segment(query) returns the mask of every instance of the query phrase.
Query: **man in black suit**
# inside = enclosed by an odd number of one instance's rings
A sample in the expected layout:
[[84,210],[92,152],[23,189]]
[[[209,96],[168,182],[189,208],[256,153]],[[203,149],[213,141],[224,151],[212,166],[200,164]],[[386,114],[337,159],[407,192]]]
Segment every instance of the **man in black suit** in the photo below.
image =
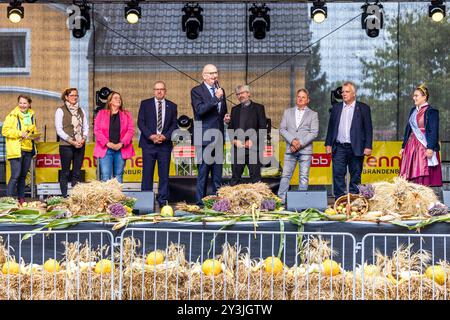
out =
[[236,185],[243,182],[242,175],[246,165],[247,165],[252,184],[261,181],[261,173],[260,156],[264,149],[258,147],[262,142],[259,138],[264,139],[267,134],[262,132],[259,135],[261,129],[266,129],[267,123],[264,106],[250,100],[250,89],[248,85],[239,85],[236,89],[236,95],[241,104],[232,107],[230,124],[228,128],[230,140],[233,145],[232,154],[232,174],[231,185]]
[[173,147],[171,138],[173,132],[177,127],[177,105],[165,98],[166,94],[166,84],[162,81],[156,81],[154,84],[154,97],[141,102],[138,117],[138,126],[141,132],[138,146],[142,148],[143,166],[143,171],[141,187],[142,191],[153,191],[154,166],[157,161],[158,167],[159,187],[157,200],[160,207],[164,206],[168,200],[169,196],[169,189],[168,187],[171,152]]
[[209,173],[211,171],[213,181],[212,190],[215,194],[222,184],[223,150],[224,138],[224,122],[229,122],[229,116],[227,113],[227,106],[225,92],[219,85],[218,81],[219,75],[216,66],[207,63],[202,70],[203,83],[195,87],[191,91],[191,102],[195,121],[194,126],[194,144],[196,148],[197,163],[198,175],[196,191],[196,201],[198,205],[203,205],[202,198],[205,197],[207,190],[207,181]]
[[370,106],[356,100],[356,86],[351,82],[344,82],[342,91],[343,103],[338,103],[333,106],[330,115],[325,145],[327,154],[332,154],[332,164],[334,193],[336,199],[342,195],[346,194],[345,177],[347,170],[347,165],[350,175],[349,192],[355,194],[359,193],[357,186],[361,183],[361,175],[363,167],[364,156],[369,156],[372,151],[372,141],[373,133]]

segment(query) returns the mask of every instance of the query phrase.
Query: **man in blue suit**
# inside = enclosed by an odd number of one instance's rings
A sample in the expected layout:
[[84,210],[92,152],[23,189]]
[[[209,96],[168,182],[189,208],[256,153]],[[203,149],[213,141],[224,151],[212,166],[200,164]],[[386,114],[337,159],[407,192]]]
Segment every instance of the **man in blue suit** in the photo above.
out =
[[141,191],[153,191],[154,166],[157,161],[158,167],[159,187],[157,200],[160,207],[164,206],[168,200],[169,194],[168,182],[171,153],[173,147],[171,138],[173,132],[177,127],[177,105],[165,98],[166,94],[166,84],[162,81],[156,81],[154,84],[154,97],[141,102],[138,117],[138,126],[141,133],[138,147],[142,147],[143,167],[143,171],[141,187]]
[[343,103],[334,104],[331,110],[325,144],[327,154],[332,154],[332,163],[334,194],[336,199],[347,193],[345,182],[345,176],[348,168],[350,175],[349,193],[359,194],[358,187],[361,182],[361,175],[363,167],[364,156],[369,156],[372,151],[372,141],[373,133],[370,106],[356,100],[356,86],[351,82],[344,82],[342,91]]
[[196,148],[198,174],[196,190],[196,201],[198,205],[203,205],[202,198],[206,196],[208,174],[212,172],[212,190],[215,194],[220,187],[222,182],[223,152],[224,136],[224,122],[228,123],[230,119],[227,113],[227,106],[225,92],[219,85],[218,80],[219,77],[217,67],[211,64],[206,64],[202,70],[203,83],[195,87],[191,91],[191,102],[195,121],[194,126],[194,144]]

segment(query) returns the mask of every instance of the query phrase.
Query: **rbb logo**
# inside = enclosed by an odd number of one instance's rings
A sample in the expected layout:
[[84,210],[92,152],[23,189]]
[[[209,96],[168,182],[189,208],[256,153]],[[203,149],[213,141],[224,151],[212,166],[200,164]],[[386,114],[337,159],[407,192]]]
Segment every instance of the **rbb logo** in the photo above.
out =
[[331,155],[329,155],[325,153],[316,153],[312,155],[311,167],[329,167],[331,164]]
[[56,154],[38,154],[36,157],[36,167],[39,168],[54,168],[59,167],[61,166],[60,155]]

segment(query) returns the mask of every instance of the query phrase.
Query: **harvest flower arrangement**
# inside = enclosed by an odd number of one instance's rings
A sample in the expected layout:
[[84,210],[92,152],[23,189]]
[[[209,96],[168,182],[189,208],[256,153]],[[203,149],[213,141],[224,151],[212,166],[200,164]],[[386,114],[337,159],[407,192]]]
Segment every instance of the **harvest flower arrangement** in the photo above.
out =
[[44,202],[36,201],[20,204],[15,199],[7,197],[0,198],[0,223],[4,222],[23,223],[32,225],[45,224],[41,229],[48,228],[64,228],[82,222],[102,222],[115,221],[131,216],[136,199],[123,194],[122,189],[122,185],[115,179],[105,182],[95,181],[88,183],[81,183],[76,185],[67,199],[60,197],[50,197]]
[[234,214],[244,214],[256,209],[263,212],[282,210],[282,201],[271,190],[267,184],[263,183],[256,183],[252,184],[242,184],[234,186],[224,186],[219,189],[216,196],[208,196],[202,199],[206,209],[211,209],[220,212]]

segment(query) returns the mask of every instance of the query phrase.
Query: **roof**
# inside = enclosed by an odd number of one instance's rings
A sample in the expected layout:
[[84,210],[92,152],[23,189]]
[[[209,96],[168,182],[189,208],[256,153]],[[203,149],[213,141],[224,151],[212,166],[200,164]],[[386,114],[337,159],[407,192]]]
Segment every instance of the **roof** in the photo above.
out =
[[246,50],[245,38],[247,33],[249,54],[278,55],[291,55],[300,52],[309,45],[310,37],[308,7],[306,3],[268,3],[271,27],[264,40],[256,40],[248,29],[246,14],[250,5],[235,3],[231,4],[201,3],[204,24],[203,30],[196,40],[189,40],[181,29],[182,3],[142,3],[142,17],[138,23],[134,25],[128,24],[124,18],[124,5],[110,4],[98,4],[94,7],[96,18],[96,28],[104,28],[102,36],[97,38],[95,46],[96,56],[148,56],[149,54],[165,56],[196,55],[212,55],[245,54]]

